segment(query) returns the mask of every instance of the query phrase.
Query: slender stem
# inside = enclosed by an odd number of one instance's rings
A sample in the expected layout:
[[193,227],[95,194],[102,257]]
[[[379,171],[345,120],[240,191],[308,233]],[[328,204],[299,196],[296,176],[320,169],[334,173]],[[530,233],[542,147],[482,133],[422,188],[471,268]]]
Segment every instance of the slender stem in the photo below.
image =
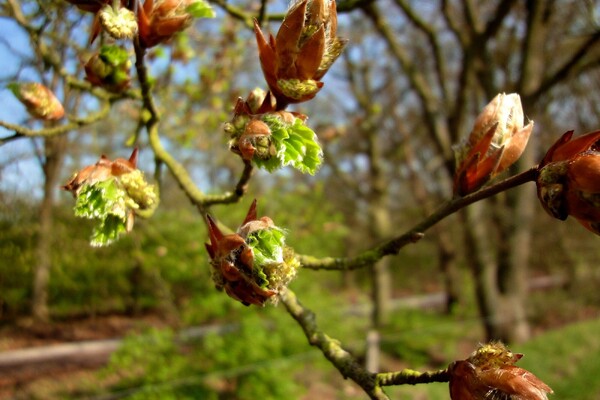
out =
[[155,104],[151,91],[151,86],[149,82],[147,68],[144,62],[145,49],[141,47],[137,39],[135,44],[136,60],[136,68],[141,89],[144,108],[148,111],[150,116],[146,122],[146,128],[148,133],[149,141],[156,159],[165,164],[170,171],[181,188],[190,200],[198,209],[201,214],[205,214],[209,206],[216,204],[224,204],[233,203],[239,201],[247,191],[248,184],[253,172],[253,165],[249,162],[244,161],[244,169],[233,191],[220,195],[209,196],[202,192],[194,182],[185,167],[172,156],[163,146],[160,139],[159,130],[160,114]]
[[318,329],[315,314],[301,304],[294,293],[290,289],[285,289],[279,296],[281,301],[290,315],[295,319],[302,328],[308,340],[310,345],[319,348],[327,359],[337,368],[344,378],[349,378],[356,382],[372,399],[388,400],[389,399],[385,393],[376,387],[376,374],[367,371],[349,352],[342,348],[339,341],[330,337]]
[[435,371],[431,371],[421,372],[410,369],[405,369],[400,371],[394,372],[378,373],[376,377],[377,385],[380,386],[388,386],[410,384],[410,385],[421,384],[425,384],[435,382],[448,382],[450,378],[448,370],[446,369]]
[[140,45],[137,39],[135,44],[136,62],[136,68],[141,88],[144,107],[149,113],[150,116],[146,123],[146,128],[148,133],[149,141],[156,158],[165,164],[173,175],[181,188],[191,201],[195,205],[200,208],[201,213],[205,212],[202,203],[204,200],[204,194],[195,184],[184,166],[177,161],[163,146],[161,142],[158,128],[160,119],[160,114],[157,109],[151,91],[151,87],[146,66],[144,62],[145,49]]
[[15,132],[15,135],[3,138],[0,138],[0,146],[4,145],[12,140],[23,137],[51,137],[60,135],[76,129],[82,126],[89,125],[98,121],[104,118],[109,114],[110,108],[110,102],[107,101],[102,103],[101,109],[96,113],[91,114],[85,117],[72,118],[68,123],[61,125],[35,130],[16,124],[9,123],[0,120],[0,126]]
[[297,322],[301,326],[310,345],[319,348],[327,359],[337,368],[344,378],[349,378],[355,382],[368,394],[371,399],[384,400],[390,400],[381,387],[386,386],[408,384],[422,384],[436,382],[449,382],[449,375],[447,370],[442,370],[430,372],[420,372],[409,369],[395,372],[375,373],[370,372],[363,367],[354,356],[342,347],[339,341],[329,336],[318,328],[314,312],[304,307],[293,292],[286,288],[278,296],[288,312]]
[[437,223],[461,209],[469,205],[507,190],[535,180],[537,176],[538,167],[536,166],[526,171],[463,197],[456,197],[443,204],[429,216],[403,234],[391,239],[372,249],[367,250],[355,257],[343,258],[326,257],[321,259],[305,255],[298,255],[299,260],[304,268],[334,270],[351,270],[369,266],[385,256],[397,254],[405,246],[421,239],[426,231]]
[[233,191],[221,195],[205,196],[203,203],[206,207],[216,204],[229,204],[238,202],[243,197],[247,191],[249,183],[254,171],[254,168],[251,161],[244,160],[244,169]]

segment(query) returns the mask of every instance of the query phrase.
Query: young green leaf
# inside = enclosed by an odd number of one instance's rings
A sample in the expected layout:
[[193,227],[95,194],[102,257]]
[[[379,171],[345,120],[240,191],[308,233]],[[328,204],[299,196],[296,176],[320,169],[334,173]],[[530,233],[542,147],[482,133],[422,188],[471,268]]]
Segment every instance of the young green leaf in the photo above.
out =
[[127,200],[125,191],[118,185],[115,179],[110,179],[105,181],[83,186],[77,197],[75,207],[75,216],[91,219],[96,221],[90,242],[92,246],[104,246],[109,244],[118,238],[120,234],[127,231],[128,211]]
[[248,246],[252,249],[254,258],[253,271],[254,278],[257,284],[262,288],[270,287],[271,283],[268,276],[265,272],[266,266],[278,266],[284,263],[283,253],[285,238],[285,233],[282,229],[275,227],[267,229],[262,229],[251,233],[246,240]]
[[271,131],[271,138],[276,150],[275,156],[265,159],[254,158],[254,161],[257,166],[266,170],[272,172],[284,166],[290,165],[302,172],[314,175],[322,163],[322,150],[318,142],[316,134],[299,118],[295,118],[293,124],[286,124],[278,117],[274,115],[265,115],[262,119],[269,127]]

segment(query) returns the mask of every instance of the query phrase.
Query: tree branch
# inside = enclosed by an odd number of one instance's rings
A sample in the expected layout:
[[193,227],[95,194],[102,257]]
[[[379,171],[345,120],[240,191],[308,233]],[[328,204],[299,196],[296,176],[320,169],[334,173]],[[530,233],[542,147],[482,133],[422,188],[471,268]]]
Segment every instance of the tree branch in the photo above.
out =
[[436,73],[438,81],[444,100],[448,99],[448,89],[446,84],[447,70],[444,56],[443,56],[441,47],[438,40],[438,34],[433,27],[420,17],[416,11],[408,4],[406,0],[395,0],[396,4],[400,7],[411,22],[425,34],[430,45],[434,56]]
[[562,67],[557,70],[554,74],[544,79],[538,89],[527,97],[525,101],[528,102],[533,102],[545,93],[561,82],[568,78],[571,74],[575,73],[580,62],[597,43],[600,42],[600,30],[598,30],[588,38],[570,58],[570,59],[566,61]]
[[216,204],[225,204],[236,203],[244,196],[247,191],[249,182],[254,172],[254,168],[251,161],[244,160],[244,169],[233,191],[221,195],[205,196],[203,203],[204,206],[209,207]]
[[51,137],[60,135],[79,128],[83,126],[92,124],[108,116],[110,109],[110,102],[103,102],[100,111],[89,115],[85,117],[72,118],[67,124],[35,130],[16,124],[9,123],[0,120],[0,126],[15,132],[15,135],[3,138],[0,138],[0,146],[18,138],[25,137]]
[[415,243],[422,238],[427,230],[442,220],[459,210],[469,205],[504,191],[535,180],[537,176],[537,166],[466,196],[452,199],[443,204],[428,217],[403,234],[387,241],[377,247],[365,251],[358,256],[347,258],[340,258],[328,257],[319,259],[315,257],[304,255],[297,255],[303,268],[318,270],[353,270],[371,265],[386,256],[398,254],[403,247],[411,243]]
[[147,67],[144,62],[145,49],[141,47],[137,38],[136,39],[134,45],[136,57],[135,65],[141,87],[143,104],[145,110],[150,114],[146,124],[150,146],[155,154],[155,158],[163,163],[167,166],[182,190],[196,207],[198,207],[200,212],[204,213],[205,211],[202,203],[204,199],[204,193],[196,186],[191,177],[183,165],[176,160],[162,145],[158,129],[160,118],[160,114],[157,109],[151,91],[151,86],[148,77]]
[[420,372],[410,369],[405,369],[397,372],[379,373],[376,375],[377,386],[389,386],[409,384],[411,385],[432,383],[435,382],[449,382],[450,376],[447,369],[435,371]]
[[266,4],[264,9],[259,10],[258,14],[246,11],[241,8],[231,5],[227,0],[210,0],[210,2],[218,6],[233,18],[243,22],[247,29],[254,30],[253,20],[256,18],[260,23],[266,21],[282,21],[284,18],[284,14],[266,14]]
[[513,6],[516,2],[516,0],[502,0],[498,5],[495,10],[493,14],[494,17],[488,21],[482,35],[485,39],[486,42],[497,34],[498,30],[502,27],[502,24]]
[[461,29],[461,24],[453,19],[457,13],[452,7],[449,0],[442,0],[440,5],[442,14],[447,25],[450,30],[456,37],[464,50],[468,44],[467,35]]
[[194,182],[185,167],[172,156],[164,147],[161,142],[158,128],[160,120],[160,114],[155,104],[151,91],[151,86],[148,77],[147,67],[144,62],[145,51],[140,45],[138,40],[136,39],[134,44],[136,56],[136,62],[135,64],[141,88],[143,104],[150,116],[146,122],[146,128],[148,133],[149,141],[151,147],[157,160],[166,165],[180,187],[186,195],[202,214],[206,213],[208,207],[214,204],[235,203],[246,193],[248,183],[252,175],[253,168],[250,162],[244,162],[245,166],[240,178],[233,191],[222,195],[208,196],[202,192]]
[[337,368],[344,378],[350,378],[355,382],[368,394],[371,399],[387,400],[389,399],[376,384],[376,374],[369,372],[362,366],[358,362],[349,352],[342,348],[339,341],[327,335],[318,328],[315,314],[301,304],[294,293],[290,289],[285,289],[279,296],[286,309],[298,323],[302,328],[307,338],[310,345],[319,348],[327,359]]
[[342,347],[339,341],[329,336],[319,329],[316,320],[316,316],[313,312],[302,305],[294,293],[290,289],[286,289],[278,295],[288,312],[297,322],[301,326],[310,345],[319,348],[323,354],[338,370],[344,378],[349,378],[359,385],[368,395],[371,399],[382,400],[390,400],[381,387],[386,386],[409,384],[422,384],[436,382],[448,382],[450,377],[446,369],[432,372],[420,372],[409,369],[396,372],[376,373],[369,372],[359,363],[355,357]]
[[451,140],[449,133],[443,122],[439,103],[436,99],[427,80],[421,71],[412,61],[409,55],[396,39],[393,33],[386,22],[381,15],[375,4],[370,3],[362,9],[371,20],[375,27],[387,44],[392,54],[406,74],[413,88],[417,93],[420,99],[424,113],[423,118],[433,139],[440,153],[448,160],[452,159]]

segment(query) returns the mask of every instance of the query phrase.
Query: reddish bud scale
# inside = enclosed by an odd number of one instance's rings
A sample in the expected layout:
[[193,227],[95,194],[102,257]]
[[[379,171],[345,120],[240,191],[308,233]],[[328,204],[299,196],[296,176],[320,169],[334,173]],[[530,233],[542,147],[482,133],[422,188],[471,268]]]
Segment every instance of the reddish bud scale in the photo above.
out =
[[576,218],[584,227],[600,236],[600,131],[591,132],[573,139],[573,131],[568,131],[548,150],[538,168],[538,177],[536,181],[538,197],[544,208],[548,213],[558,219],[564,220],[569,216]]
[[450,382],[449,387],[451,400],[485,400],[489,399],[540,400],[548,400],[547,394],[553,393],[552,389],[530,372],[514,365],[523,355],[511,353],[502,343],[495,342],[481,346],[468,359],[456,361],[449,366]]
[[[335,0],[300,0],[291,6],[276,36],[269,35],[268,40],[264,35],[256,20],[254,27],[261,66],[271,94],[274,98],[275,108],[266,111],[283,110],[290,104],[311,100],[324,85],[320,81],[344,48],[346,42],[336,37],[337,25],[337,16]],[[264,100],[271,103],[271,97]]]
[[533,121],[524,126],[523,121],[524,117],[520,97],[516,94],[499,94],[485,107],[475,121],[473,129],[467,139],[461,144],[455,147],[457,166],[454,178],[454,192],[458,195],[464,195],[474,192],[495,176],[509,168],[521,155],[525,148],[533,128]]
[[246,238],[251,233],[261,229],[267,229],[273,227],[273,223],[269,217],[263,217],[257,220],[256,209],[256,199],[252,204],[242,225],[237,233],[225,235],[221,231],[212,217],[207,214],[207,220],[210,242],[205,245],[211,260],[211,264],[213,272],[213,279],[217,288],[226,292],[229,296],[245,305],[256,305],[263,306],[265,302],[275,295],[278,291],[262,288],[257,284],[253,275],[254,265],[254,257],[252,251],[246,242]]
[[102,155],[99,161],[92,165],[85,167],[74,175],[62,188],[63,189],[72,192],[75,197],[83,184],[92,184],[125,174],[134,171],[137,167],[138,148],[135,148],[128,160],[121,158],[111,161],[106,158],[106,156]]
[[138,22],[140,43],[143,47],[150,48],[169,40],[177,33],[187,28],[192,23],[192,17],[185,9],[195,1],[193,0],[145,0],[143,7],[139,8]]

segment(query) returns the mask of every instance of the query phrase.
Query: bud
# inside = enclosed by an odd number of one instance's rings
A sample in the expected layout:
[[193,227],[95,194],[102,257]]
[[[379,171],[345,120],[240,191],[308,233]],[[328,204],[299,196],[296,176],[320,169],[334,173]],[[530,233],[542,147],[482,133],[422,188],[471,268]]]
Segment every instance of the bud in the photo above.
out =
[[252,161],[259,167],[272,172],[285,166],[290,165],[304,173],[315,174],[322,162],[322,151],[316,135],[305,123],[306,117],[301,114],[284,111],[270,112],[262,114],[249,114],[250,104],[239,99],[233,120],[225,126],[225,130],[230,136],[230,149],[247,161]]
[[337,25],[337,14],[335,0],[300,0],[292,4],[275,38],[271,34],[267,42],[256,20],[254,27],[262,70],[271,92],[275,98],[277,110],[283,110],[290,104],[303,102],[312,99],[323,86],[321,79],[341,53],[347,41],[336,37]]
[[[132,15],[126,15],[126,11],[113,12],[112,16],[109,15],[101,16],[101,10],[109,11],[109,4],[112,4],[112,0],[66,0],[70,3],[76,6],[83,11],[90,12],[95,14],[91,29],[89,44],[93,43],[102,30],[103,24],[100,18],[105,18],[108,25],[126,26],[131,24],[130,22],[126,22]],[[126,10],[124,8],[126,0],[121,0],[121,10]],[[119,13],[123,12],[122,16],[126,20],[115,20],[114,18],[120,19]],[[114,32],[119,32],[122,28],[113,27]],[[108,30],[109,34],[113,34]]]
[[264,122],[258,119],[250,119],[245,125],[244,130],[238,139],[237,144],[232,144],[231,147],[234,152],[238,152],[244,160],[251,161],[255,156],[260,159],[267,159],[276,155],[276,149],[270,137],[271,131],[268,125]]
[[195,4],[197,0],[146,0],[143,6],[139,10],[139,34],[140,44],[144,47],[148,48],[153,47],[172,38],[177,33],[182,31],[191,25],[193,17],[188,11],[188,8]]
[[553,393],[551,388],[530,372],[514,365],[522,356],[522,354],[515,354],[509,351],[502,343],[494,342],[480,346],[468,359],[453,362],[448,368],[450,376],[450,395],[452,400],[516,399],[523,400],[548,400],[547,393]]
[[153,185],[149,185],[145,180],[142,172],[136,168],[138,150],[135,149],[128,160],[120,158],[110,162],[104,155],[96,164],[85,167],[80,171],[62,188],[71,192],[76,199],[75,210],[75,215],[81,217],[95,220],[97,224],[92,234],[91,245],[96,246],[108,245],[123,233],[127,233],[132,230],[134,221],[134,212],[142,210],[153,210],[158,204],[158,197]]
[[131,83],[131,79],[130,75],[131,65],[127,51],[123,48],[115,45],[101,47],[100,51],[91,56],[84,66],[87,80],[94,86],[100,86],[113,93],[120,93],[127,89]]
[[7,86],[22,104],[24,104],[29,114],[36,118],[44,120],[57,120],[62,118],[65,113],[63,106],[50,89],[39,83],[31,82],[25,83],[12,83]]
[[267,112],[275,111],[276,108],[275,101],[270,92],[266,92],[260,88],[256,88],[251,91],[245,101],[245,102],[239,99],[234,112],[236,115],[242,113],[242,109],[245,114],[259,114]]
[[225,291],[229,296],[245,305],[252,304],[262,306],[269,300],[275,303],[277,293],[288,285],[295,275],[299,264],[292,252],[284,243],[285,239],[285,232],[280,228],[276,227],[269,217],[256,218],[256,199],[252,204],[244,221],[236,233],[227,235],[223,234],[212,217],[207,214],[207,219],[210,241],[206,248],[211,259],[212,275],[216,288]]
[[519,94],[498,94],[483,110],[476,120],[469,136],[463,143],[454,147],[457,166],[454,179],[454,192],[458,195],[466,195],[477,190],[492,178],[505,170],[518,160],[525,148],[533,128],[533,121],[524,126],[524,116]]
[[116,39],[128,39],[133,38],[136,33],[137,33],[138,27],[134,12],[124,7],[119,7],[117,11],[111,6],[107,5],[98,12],[98,17],[100,24],[110,36]]
[[572,140],[573,131],[567,131],[548,151],[538,168],[538,177],[536,181],[538,198],[547,212],[557,219],[564,220],[570,215],[577,219],[584,227],[600,236],[600,131],[591,132]]

